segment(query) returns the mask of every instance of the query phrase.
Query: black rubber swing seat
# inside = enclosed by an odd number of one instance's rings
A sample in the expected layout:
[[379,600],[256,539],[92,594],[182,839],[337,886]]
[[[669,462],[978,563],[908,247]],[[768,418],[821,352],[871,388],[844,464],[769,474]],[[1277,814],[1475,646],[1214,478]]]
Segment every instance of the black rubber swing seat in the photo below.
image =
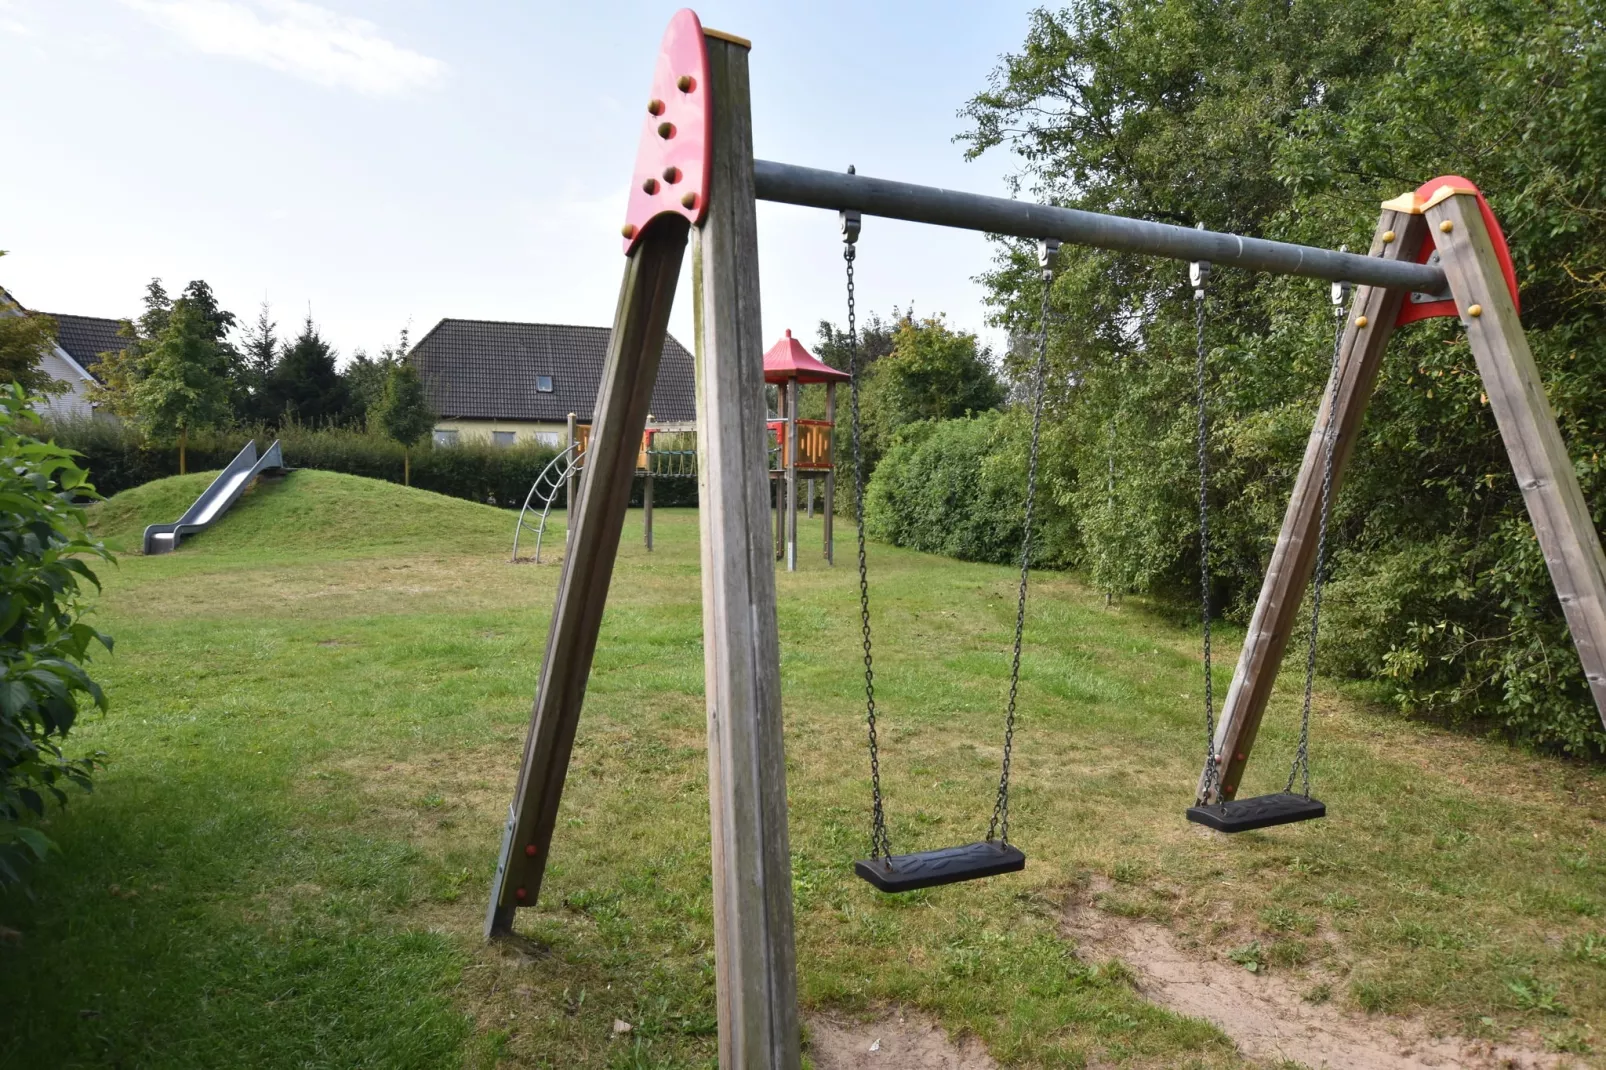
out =
[[994,841],[981,842],[885,858],[859,859],[853,864],[856,874],[884,892],[898,893],[978,879],[1024,870],[1026,860],[1022,851],[1012,845]]
[[1187,808],[1187,820],[1227,833],[1234,833],[1322,818],[1326,815],[1325,805],[1319,800],[1289,792],[1283,792],[1209,805],[1197,805]]

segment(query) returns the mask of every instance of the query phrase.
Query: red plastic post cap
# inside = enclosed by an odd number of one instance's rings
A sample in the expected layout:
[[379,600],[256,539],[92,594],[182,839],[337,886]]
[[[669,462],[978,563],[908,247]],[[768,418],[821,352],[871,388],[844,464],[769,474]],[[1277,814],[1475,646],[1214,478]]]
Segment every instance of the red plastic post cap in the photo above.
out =
[[[1416,204],[1421,205],[1431,201],[1440,190],[1447,186],[1456,191],[1474,193],[1514,306],[1520,312],[1517,280],[1507,244],[1498,222],[1482,194],[1473,183],[1460,176],[1448,175],[1433,179],[1418,187],[1414,194]],[[1395,322],[1399,326],[1428,318],[1460,316],[1454,299],[1416,303],[1407,297]],[[1430,227],[1415,259],[1417,263],[1428,263],[1436,248]]]
[[644,116],[623,233],[623,252],[630,254],[649,222],[663,214],[681,214],[695,226],[704,216],[708,188],[711,111],[706,47],[700,20],[691,9],[682,9],[672,17],[663,39]]

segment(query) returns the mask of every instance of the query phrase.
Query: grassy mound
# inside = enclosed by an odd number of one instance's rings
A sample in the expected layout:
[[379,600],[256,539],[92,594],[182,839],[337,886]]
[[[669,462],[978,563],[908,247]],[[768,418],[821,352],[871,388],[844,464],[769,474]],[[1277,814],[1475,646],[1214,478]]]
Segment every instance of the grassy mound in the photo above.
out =
[[[511,541],[514,514],[497,508],[364,477],[309,469],[295,471],[283,480],[258,482],[209,530],[186,539],[180,552],[250,553],[381,550],[403,546],[411,550],[493,551]],[[137,551],[146,525],[176,521],[218,473],[203,472],[157,480],[123,492],[90,509],[91,530],[115,551]]]

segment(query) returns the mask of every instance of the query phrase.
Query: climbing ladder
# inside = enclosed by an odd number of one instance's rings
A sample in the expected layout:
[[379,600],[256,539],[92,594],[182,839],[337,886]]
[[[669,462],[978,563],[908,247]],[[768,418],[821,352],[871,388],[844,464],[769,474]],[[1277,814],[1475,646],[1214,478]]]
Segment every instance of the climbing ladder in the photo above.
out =
[[[518,551],[521,534],[527,530],[533,532],[535,539],[534,563],[540,563],[542,541],[552,507],[564,487],[570,484],[571,471],[578,466],[577,462],[579,443],[572,442],[545,466],[534,481],[521,509],[515,529],[511,558],[512,563],[520,562]],[[532,523],[529,518],[534,508],[539,508],[539,519]]]

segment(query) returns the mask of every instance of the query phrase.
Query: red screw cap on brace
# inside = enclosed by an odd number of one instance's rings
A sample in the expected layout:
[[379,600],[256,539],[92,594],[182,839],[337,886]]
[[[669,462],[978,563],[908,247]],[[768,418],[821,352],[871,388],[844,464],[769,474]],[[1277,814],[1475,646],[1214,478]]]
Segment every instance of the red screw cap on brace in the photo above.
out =
[[693,11],[684,8],[672,17],[664,35],[649,96],[650,105],[642,126],[623,235],[623,250],[628,256],[652,220],[665,213],[681,214],[694,225],[701,222],[707,199],[711,114],[706,46],[701,22]]

